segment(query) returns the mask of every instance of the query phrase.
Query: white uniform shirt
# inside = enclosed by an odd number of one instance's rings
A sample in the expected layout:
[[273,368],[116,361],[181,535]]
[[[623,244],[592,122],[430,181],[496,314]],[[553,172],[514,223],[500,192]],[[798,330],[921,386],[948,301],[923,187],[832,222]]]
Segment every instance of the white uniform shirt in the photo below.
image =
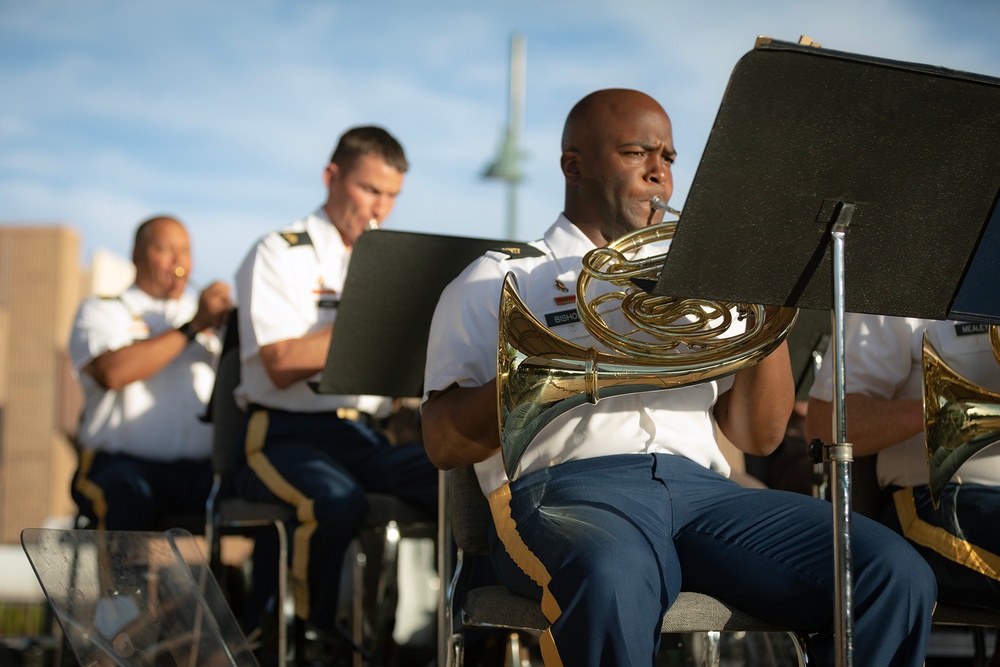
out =
[[298,338],[328,326],[335,321],[351,255],[339,234],[321,207],[313,214],[263,238],[245,259],[236,276],[236,287],[239,300],[238,316],[240,330],[241,382],[235,392],[237,402],[244,408],[250,404],[297,412],[321,412],[346,407],[385,417],[391,411],[391,401],[383,397],[328,395],[315,393],[308,383],[320,381],[321,372],[282,390],[272,383],[260,358],[260,348],[276,342]]
[[[994,357],[985,326],[943,321],[846,313],[844,318],[845,354],[845,394],[860,394],[879,399],[922,399],[922,336],[925,329],[932,344],[947,364],[972,383],[1000,392],[1000,367]],[[913,486],[928,484],[929,479],[924,434],[920,434],[878,453],[877,472],[880,485]],[[1000,449],[988,446],[961,466],[952,481],[993,485],[1000,483]],[[810,393],[811,397],[829,402],[833,400],[832,356],[828,350]],[[850,413],[846,418],[850,429]]]
[[[425,392],[442,390],[453,384],[468,388],[483,385],[496,377],[497,355],[497,314],[503,277],[511,270],[517,277],[519,294],[534,315],[560,337],[584,347],[603,349],[576,318],[576,303],[557,303],[568,295],[559,286],[574,294],[582,256],[595,245],[565,217],[561,216],[534,245],[545,254],[540,257],[509,258],[506,254],[491,251],[475,261],[443,291],[432,321],[425,374]],[[728,476],[730,469],[717,444],[715,424],[710,412],[720,393],[732,386],[731,377],[686,388],[639,393],[600,400],[596,405],[585,404],[560,415],[541,430],[528,447],[521,462],[522,474],[567,461],[616,454],[664,453],[679,454]],[[499,454],[475,465],[482,491],[487,494],[507,481]]]
[[197,311],[197,297],[189,291],[177,299],[166,300],[153,298],[134,285],[118,298],[89,297],[78,309],[69,345],[75,373],[83,386],[85,404],[78,438],[84,448],[132,455],[153,460],[198,459],[210,456],[212,439],[211,425],[201,421],[214,384],[214,363],[222,346],[216,334],[203,330],[176,359],[149,379],[132,382],[118,391],[106,389],[82,369],[100,355],[158,335],[188,322]]

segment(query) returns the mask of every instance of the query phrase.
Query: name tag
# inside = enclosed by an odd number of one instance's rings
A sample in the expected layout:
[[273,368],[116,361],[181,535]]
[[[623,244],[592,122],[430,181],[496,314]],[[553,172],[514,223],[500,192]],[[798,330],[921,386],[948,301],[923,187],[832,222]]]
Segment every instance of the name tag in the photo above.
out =
[[339,305],[339,299],[333,299],[328,298],[324,299],[319,299],[317,303],[318,308],[322,309],[326,309],[337,308]]
[[988,333],[990,325],[979,323],[965,323],[955,323],[955,331],[957,336],[962,336]]
[[563,325],[579,323],[579,316],[576,308],[552,313],[545,314],[545,320],[547,327],[551,328]]

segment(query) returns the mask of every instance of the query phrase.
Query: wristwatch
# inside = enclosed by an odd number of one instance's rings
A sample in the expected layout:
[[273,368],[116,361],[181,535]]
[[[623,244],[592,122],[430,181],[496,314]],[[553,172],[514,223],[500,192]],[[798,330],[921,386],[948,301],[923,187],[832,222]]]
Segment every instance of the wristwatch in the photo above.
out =
[[189,342],[193,340],[196,336],[198,332],[194,327],[192,320],[176,328],[177,330],[186,336]]

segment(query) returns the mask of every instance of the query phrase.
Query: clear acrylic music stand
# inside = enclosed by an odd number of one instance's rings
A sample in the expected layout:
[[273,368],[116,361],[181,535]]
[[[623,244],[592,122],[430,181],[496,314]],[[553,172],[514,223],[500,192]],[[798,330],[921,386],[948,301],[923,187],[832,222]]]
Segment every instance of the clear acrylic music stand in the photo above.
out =
[[81,666],[117,666],[254,667],[258,664],[194,538],[183,530],[158,533],[123,531],[24,529],[21,534],[22,545],[58,621]]

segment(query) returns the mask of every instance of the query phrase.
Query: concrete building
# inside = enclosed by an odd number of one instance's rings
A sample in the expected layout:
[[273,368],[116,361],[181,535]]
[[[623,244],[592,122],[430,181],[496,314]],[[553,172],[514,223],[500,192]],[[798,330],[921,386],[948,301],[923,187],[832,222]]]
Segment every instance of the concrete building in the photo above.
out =
[[22,528],[68,523],[76,510],[69,494],[69,484],[77,462],[70,437],[75,431],[83,398],[77,380],[73,379],[67,345],[76,310],[83,297],[92,293],[117,294],[129,286],[135,277],[132,262],[107,251],[95,251],[90,268],[79,265],[80,242],[76,231],[64,226],[0,226],[0,544],[18,544]]
[[81,402],[80,391],[73,377],[66,347],[76,307],[89,288],[89,279],[79,268],[79,238],[69,227],[0,226],[0,544],[17,544],[23,527],[42,527],[57,517],[71,516],[75,511],[67,488],[75,467],[75,455],[67,434],[73,433]]

